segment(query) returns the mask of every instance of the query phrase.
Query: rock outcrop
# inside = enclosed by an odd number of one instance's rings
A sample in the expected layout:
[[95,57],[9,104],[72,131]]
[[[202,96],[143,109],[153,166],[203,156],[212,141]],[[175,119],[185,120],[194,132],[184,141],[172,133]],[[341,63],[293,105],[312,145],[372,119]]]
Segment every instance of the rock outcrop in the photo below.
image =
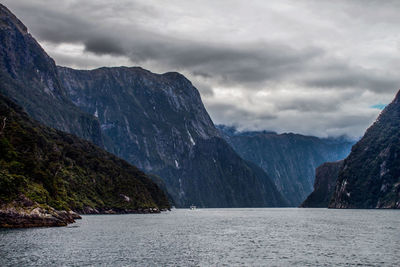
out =
[[300,207],[309,208],[327,208],[334,192],[339,172],[343,165],[343,160],[335,162],[328,162],[321,165],[316,169],[316,175],[314,185],[314,190],[301,205]]
[[64,211],[66,210],[59,211],[46,205],[40,205],[36,202],[32,201],[22,194],[18,198],[7,204],[0,205],[0,228],[18,228],[39,227],[43,227],[66,226],[67,224],[74,223],[76,219],[81,219],[81,216],[72,211]]

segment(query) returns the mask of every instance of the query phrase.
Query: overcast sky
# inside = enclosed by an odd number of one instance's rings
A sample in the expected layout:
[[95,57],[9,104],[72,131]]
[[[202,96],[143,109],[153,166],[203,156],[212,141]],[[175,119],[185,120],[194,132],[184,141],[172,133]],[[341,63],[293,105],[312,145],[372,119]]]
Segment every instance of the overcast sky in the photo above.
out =
[[290,1],[180,0],[158,1],[146,0],[124,1],[98,0],[94,1],[54,0],[2,0],[4,4],[21,19],[33,35],[58,64],[83,69],[89,69],[104,66],[141,66],[154,72],[178,71],[186,75],[200,91],[205,106],[216,124],[234,125],[242,129],[259,130],[263,129],[281,132],[293,132],[327,137],[343,135],[358,138],[376,118],[381,106],[390,102],[400,87],[400,1]]

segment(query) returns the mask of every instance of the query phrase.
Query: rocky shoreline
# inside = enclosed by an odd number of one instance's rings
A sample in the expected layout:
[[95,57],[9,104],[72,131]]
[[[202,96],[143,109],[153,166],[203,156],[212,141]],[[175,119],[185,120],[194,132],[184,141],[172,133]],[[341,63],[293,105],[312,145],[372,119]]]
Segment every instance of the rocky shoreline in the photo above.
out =
[[160,213],[169,210],[169,209],[148,208],[130,209],[112,209],[114,208],[106,209],[99,209],[88,207],[86,207],[82,210],[75,211],[78,213],[83,215],[98,214],[141,214]]
[[59,211],[46,205],[41,205],[29,199],[21,194],[18,198],[10,203],[4,204],[0,206],[0,228],[18,228],[41,227],[66,226],[67,224],[74,223],[76,219],[81,219],[80,215],[72,211],[64,211],[66,210]]
[[52,207],[41,205],[27,198],[23,195],[20,195],[17,199],[10,203],[0,205],[0,228],[19,228],[42,227],[55,227],[66,226],[74,222],[82,217],[78,214],[144,214],[159,213],[163,211],[167,211],[168,209],[149,208],[129,209],[97,209],[89,207],[85,207],[83,210],[77,211],[56,210]]

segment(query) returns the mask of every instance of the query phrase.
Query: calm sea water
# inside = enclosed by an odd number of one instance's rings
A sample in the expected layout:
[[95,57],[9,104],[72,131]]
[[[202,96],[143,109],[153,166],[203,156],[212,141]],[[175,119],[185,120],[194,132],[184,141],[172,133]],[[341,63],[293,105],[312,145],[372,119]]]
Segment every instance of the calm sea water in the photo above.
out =
[[0,266],[170,266],[239,266],[326,266],[355,265],[400,266],[400,210],[349,210],[303,209],[292,209],[218,209],[176,210],[160,214],[136,215],[99,215],[85,216],[75,224],[60,228],[45,228],[0,230]]

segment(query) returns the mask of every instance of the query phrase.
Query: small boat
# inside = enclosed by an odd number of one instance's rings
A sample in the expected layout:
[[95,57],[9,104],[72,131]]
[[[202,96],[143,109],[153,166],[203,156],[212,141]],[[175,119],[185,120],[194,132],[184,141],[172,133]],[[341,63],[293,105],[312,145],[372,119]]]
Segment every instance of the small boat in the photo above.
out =
[[190,210],[196,210],[197,207],[195,205],[191,205],[190,208]]

